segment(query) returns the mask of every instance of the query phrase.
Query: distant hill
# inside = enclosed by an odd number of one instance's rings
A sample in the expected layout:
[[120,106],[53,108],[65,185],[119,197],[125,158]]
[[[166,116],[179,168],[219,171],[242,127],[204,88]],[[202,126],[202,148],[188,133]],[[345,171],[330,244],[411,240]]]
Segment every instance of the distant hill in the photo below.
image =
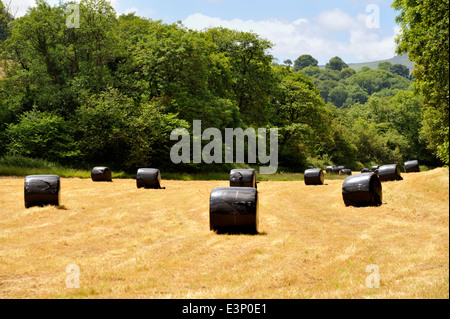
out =
[[[380,62],[389,62],[392,64],[401,64],[407,66],[410,72],[410,74],[413,69],[414,65],[414,63],[410,61],[409,62],[408,55],[404,55],[396,56],[392,58],[388,59],[369,62],[353,63],[346,63],[350,66],[348,67],[355,69],[356,72],[360,71],[360,70],[363,66],[367,66],[372,69],[377,69]],[[324,69],[325,67],[326,66],[322,65],[318,68]]]

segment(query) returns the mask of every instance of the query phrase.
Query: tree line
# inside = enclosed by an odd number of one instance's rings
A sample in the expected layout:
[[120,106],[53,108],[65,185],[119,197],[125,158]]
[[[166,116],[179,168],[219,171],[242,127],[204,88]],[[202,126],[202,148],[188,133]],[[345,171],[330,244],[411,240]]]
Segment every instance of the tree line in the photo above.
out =
[[292,67],[273,63],[275,58],[268,53],[274,45],[253,32],[243,32],[220,27],[197,31],[188,29],[180,23],[168,24],[130,14],[117,15],[107,0],[84,0],[80,2],[80,28],[66,28],[66,3],[52,6],[44,0],[39,0],[23,17],[14,19],[0,3],[0,67],[3,73],[0,83],[0,156],[9,155],[44,159],[78,167],[102,164],[132,172],[137,168],[153,166],[176,170],[193,171],[217,169],[217,165],[187,164],[174,165],[170,162],[169,151],[174,142],[169,137],[172,130],[181,127],[192,131],[192,120],[202,120],[202,127],[229,128],[279,128],[279,165],[287,170],[301,171],[308,166],[344,165],[356,170],[368,165],[396,162],[417,158],[424,164],[439,165],[435,150],[430,148],[424,123],[424,97],[412,89],[413,80],[391,66],[383,65],[377,70],[351,71],[339,57],[332,58],[324,71],[313,65]]

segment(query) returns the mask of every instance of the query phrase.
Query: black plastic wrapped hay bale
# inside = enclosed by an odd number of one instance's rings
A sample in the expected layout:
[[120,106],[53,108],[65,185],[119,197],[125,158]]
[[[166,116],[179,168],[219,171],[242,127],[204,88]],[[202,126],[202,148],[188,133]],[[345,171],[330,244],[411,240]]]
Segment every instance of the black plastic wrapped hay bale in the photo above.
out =
[[28,208],[34,206],[54,205],[59,206],[60,177],[56,175],[30,175],[25,177],[24,188],[24,193],[25,207]]
[[91,179],[96,182],[99,181],[111,182],[112,180],[112,174],[111,170],[107,167],[94,167],[91,171]]
[[342,191],[343,198],[345,206],[354,206],[358,207],[371,206],[380,206],[382,203],[382,187],[381,182],[377,174],[373,173],[362,173],[347,177],[343,182]]
[[137,188],[156,189],[162,189],[161,184],[161,174],[159,169],[151,168],[140,168],[137,172],[136,178]]
[[305,170],[304,175],[304,181],[306,185],[323,185],[324,183],[324,176],[323,171],[322,169],[314,168],[313,169],[309,169]]
[[370,173],[373,171],[371,169],[367,168],[363,168],[361,171],[361,173]]
[[384,165],[379,167],[378,172],[379,177],[381,182],[390,181],[395,181],[404,180],[401,176],[400,170],[398,165],[396,164],[387,164],[389,165]]
[[404,163],[405,171],[407,173],[416,172],[420,172],[420,169],[418,160],[412,160]]
[[329,174],[333,172],[333,167],[335,166],[327,166],[325,170],[327,174]]
[[258,230],[258,192],[256,188],[250,187],[219,187],[212,190],[210,196],[210,229],[218,232],[219,233],[243,233],[256,234]]
[[343,175],[352,175],[352,173],[351,169],[348,169],[344,168],[340,170],[340,174]]
[[254,169],[232,169],[230,172],[230,187],[250,187],[257,188],[257,179],[256,170]]
[[332,169],[331,173],[332,172],[334,174],[339,174],[342,168],[341,167],[337,167],[333,166]]

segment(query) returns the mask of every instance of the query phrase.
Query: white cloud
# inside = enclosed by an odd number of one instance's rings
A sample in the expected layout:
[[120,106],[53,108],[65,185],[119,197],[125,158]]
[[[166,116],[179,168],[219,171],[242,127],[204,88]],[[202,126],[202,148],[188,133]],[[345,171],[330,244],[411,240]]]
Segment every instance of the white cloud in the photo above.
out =
[[300,18],[294,21],[281,21],[277,19],[267,19],[258,21],[237,19],[227,20],[216,17],[211,17],[198,13],[189,16],[182,22],[186,27],[199,30],[211,27],[222,26],[227,28],[245,31],[252,31],[275,44],[271,53],[281,61],[287,58],[294,59],[303,54],[309,54],[318,59],[320,64],[326,63],[331,57],[340,56],[347,62],[367,61],[384,59],[394,57],[395,45],[394,37],[398,30],[394,30],[391,36],[382,36],[382,29],[368,28],[366,24],[367,14],[359,14],[355,18],[340,9],[335,9],[322,12],[313,18],[309,19]]
[[[30,7],[35,7],[35,0],[11,0],[10,9],[11,13],[16,17],[20,17],[26,14],[27,9]],[[119,5],[119,0],[110,0],[111,5],[116,11],[119,9],[120,3]],[[59,4],[59,0],[47,0],[47,1],[50,5],[54,6]],[[2,1],[7,4],[9,0]],[[79,0],[74,0],[79,3],[81,1]],[[66,3],[69,0],[65,0]]]
[[136,7],[131,7],[126,9],[122,12],[125,14],[134,13],[132,12],[137,13],[139,11]]
[[[10,11],[14,16],[19,17],[23,16],[26,12],[29,6],[30,7],[34,7],[35,5],[35,0],[12,0],[10,4]],[[6,4],[10,3],[8,2],[10,1],[2,1]]]

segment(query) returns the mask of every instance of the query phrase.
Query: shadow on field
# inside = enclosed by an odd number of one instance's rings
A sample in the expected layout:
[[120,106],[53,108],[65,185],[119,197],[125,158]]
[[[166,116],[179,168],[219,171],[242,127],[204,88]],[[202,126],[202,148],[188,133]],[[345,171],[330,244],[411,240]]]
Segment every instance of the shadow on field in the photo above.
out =
[[269,235],[265,232],[260,232],[256,231],[253,229],[248,229],[248,230],[240,228],[223,228],[215,230],[215,233],[218,235],[241,235],[260,236],[264,236]]

